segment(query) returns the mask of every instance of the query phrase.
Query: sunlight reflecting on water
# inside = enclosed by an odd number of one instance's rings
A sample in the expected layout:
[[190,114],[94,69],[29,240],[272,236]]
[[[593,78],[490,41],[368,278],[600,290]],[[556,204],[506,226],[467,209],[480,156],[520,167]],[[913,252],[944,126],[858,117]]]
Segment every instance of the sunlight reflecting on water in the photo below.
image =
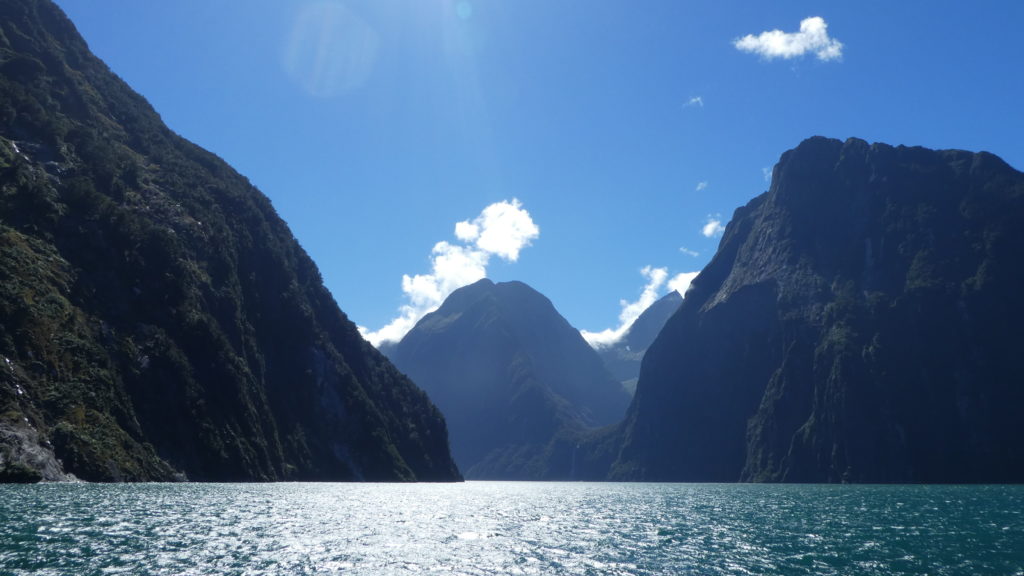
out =
[[0,487],[0,574],[366,574],[569,574],[573,575],[742,574],[1024,574],[1024,487],[660,485],[471,482],[451,485],[284,484],[45,485]]

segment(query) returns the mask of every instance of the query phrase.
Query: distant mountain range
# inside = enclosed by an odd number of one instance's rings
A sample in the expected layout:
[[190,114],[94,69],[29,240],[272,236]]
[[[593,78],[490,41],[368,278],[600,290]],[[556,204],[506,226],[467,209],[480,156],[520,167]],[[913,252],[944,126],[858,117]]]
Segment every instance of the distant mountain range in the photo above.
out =
[[634,393],[639,375],[642,360],[646,352],[670,317],[677,311],[684,298],[677,292],[673,290],[650,306],[638,317],[619,341],[607,346],[597,348],[597,351],[611,374],[620,382],[630,395]]
[[0,482],[76,477],[88,480],[458,480],[459,474],[450,455],[445,421],[427,397],[361,337],[324,287],[319,272],[271,206],[270,201],[220,159],[172,133],[150,106],[95,57],[62,12],[49,0],[1,0],[0,13]]
[[619,383],[609,375],[600,358],[576,330],[558,313],[548,299],[521,282],[494,283],[486,279],[453,292],[438,310],[424,317],[389,353],[395,364],[425,390],[444,413],[449,425],[452,453],[467,478],[536,479],[563,479],[572,477],[572,454],[563,449],[589,430],[620,421],[630,398]]

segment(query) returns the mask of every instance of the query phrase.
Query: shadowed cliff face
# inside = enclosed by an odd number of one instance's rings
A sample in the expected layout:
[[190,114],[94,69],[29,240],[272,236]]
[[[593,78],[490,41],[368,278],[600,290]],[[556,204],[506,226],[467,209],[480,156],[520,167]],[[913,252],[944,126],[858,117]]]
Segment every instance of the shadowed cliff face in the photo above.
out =
[[62,478],[67,472],[88,480],[158,480],[186,477],[198,480],[452,480],[459,476],[449,455],[445,422],[424,394],[363,340],[323,286],[318,271],[264,196],[224,162],[167,130],[150,106],[95,58],[62,12],[47,0],[0,0],[0,357],[0,478]]
[[1024,406],[1024,364],[1017,353],[1024,345],[1024,308],[1018,295],[1024,286],[1024,177],[991,154],[932,150],[813,138],[783,156],[774,170],[772,188],[735,213],[714,259],[694,282],[678,313],[671,318],[644,358],[638,390],[623,428],[623,446],[611,477],[656,480],[732,481],[971,482],[1024,480],[1021,411]]
[[520,282],[495,283],[485,279],[454,292],[437,311],[424,317],[391,352],[395,364],[426,390],[444,413],[451,429],[452,452],[467,477],[502,479],[567,479],[573,476],[573,446],[577,438],[593,428],[613,423],[622,418],[629,396],[608,374],[596,353],[540,293]]

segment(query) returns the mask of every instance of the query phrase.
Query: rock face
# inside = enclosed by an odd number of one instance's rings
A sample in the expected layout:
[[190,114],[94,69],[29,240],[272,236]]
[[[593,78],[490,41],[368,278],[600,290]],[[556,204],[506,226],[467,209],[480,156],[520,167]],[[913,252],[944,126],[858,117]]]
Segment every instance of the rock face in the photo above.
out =
[[316,268],[266,198],[220,159],[168,131],[150,106],[95,58],[62,12],[47,0],[0,1],[0,263],[0,479],[61,479],[70,474],[86,480],[453,480],[459,477],[448,450],[446,424],[428,398],[361,337],[324,287]]
[[812,138],[782,156],[774,171],[771,189],[735,212],[713,260],[694,281],[678,313],[671,318],[645,357],[637,391],[622,430],[623,444],[611,475],[616,479],[699,481],[886,482],[1024,482],[1024,364],[1019,353],[1024,347],[1024,266],[1024,176],[991,154],[932,150]]
[[572,477],[574,439],[591,429],[621,420],[629,397],[607,372],[597,354],[542,295],[521,282],[494,283],[486,279],[453,292],[438,310],[424,317],[391,352],[394,363],[424,389],[443,411],[450,427],[452,453],[468,478],[511,479],[563,479]]
[[612,376],[617,379],[630,394],[634,394],[642,360],[647,350],[667,321],[678,309],[684,298],[674,290],[651,305],[637,318],[621,340],[613,345],[596,349]]

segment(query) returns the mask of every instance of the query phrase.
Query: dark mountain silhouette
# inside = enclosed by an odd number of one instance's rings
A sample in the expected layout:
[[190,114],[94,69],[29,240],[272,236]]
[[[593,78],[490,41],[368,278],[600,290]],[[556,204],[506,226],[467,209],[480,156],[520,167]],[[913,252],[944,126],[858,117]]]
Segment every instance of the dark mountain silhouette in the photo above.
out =
[[319,272],[271,206],[270,201],[220,159],[170,132],[150,106],[92,54],[69,20],[48,0],[0,0],[0,357],[0,480],[60,479],[69,473],[87,480],[426,480],[454,480],[459,475],[448,452],[445,422],[428,398],[363,339],[323,286]]
[[771,189],[736,211],[713,260],[694,281],[678,313],[670,319],[644,358],[638,389],[620,433],[622,444],[611,478],[692,481],[887,482],[1019,482],[1024,480],[1024,360],[1024,298],[1024,176],[991,154],[948,150],[943,151],[813,138],[784,154],[774,170]]
[[607,372],[597,354],[541,294],[521,282],[494,283],[486,279],[453,292],[438,310],[426,316],[390,351],[395,364],[425,390],[444,413],[450,428],[452,452],[462,471],[471,478],[532,479],[561,479],[573,477],[572,444],[591,429],[621,420],[629,397]]
[[621,382],[623,386],[630,394],[634,393],[640,370],[641,362],[645,353],[667,321],[678,309],[684,299],[679,293],[673,290],[648,307],[633,323],[621,340],[612,345],[596,348],[599,354],[612,376]]

